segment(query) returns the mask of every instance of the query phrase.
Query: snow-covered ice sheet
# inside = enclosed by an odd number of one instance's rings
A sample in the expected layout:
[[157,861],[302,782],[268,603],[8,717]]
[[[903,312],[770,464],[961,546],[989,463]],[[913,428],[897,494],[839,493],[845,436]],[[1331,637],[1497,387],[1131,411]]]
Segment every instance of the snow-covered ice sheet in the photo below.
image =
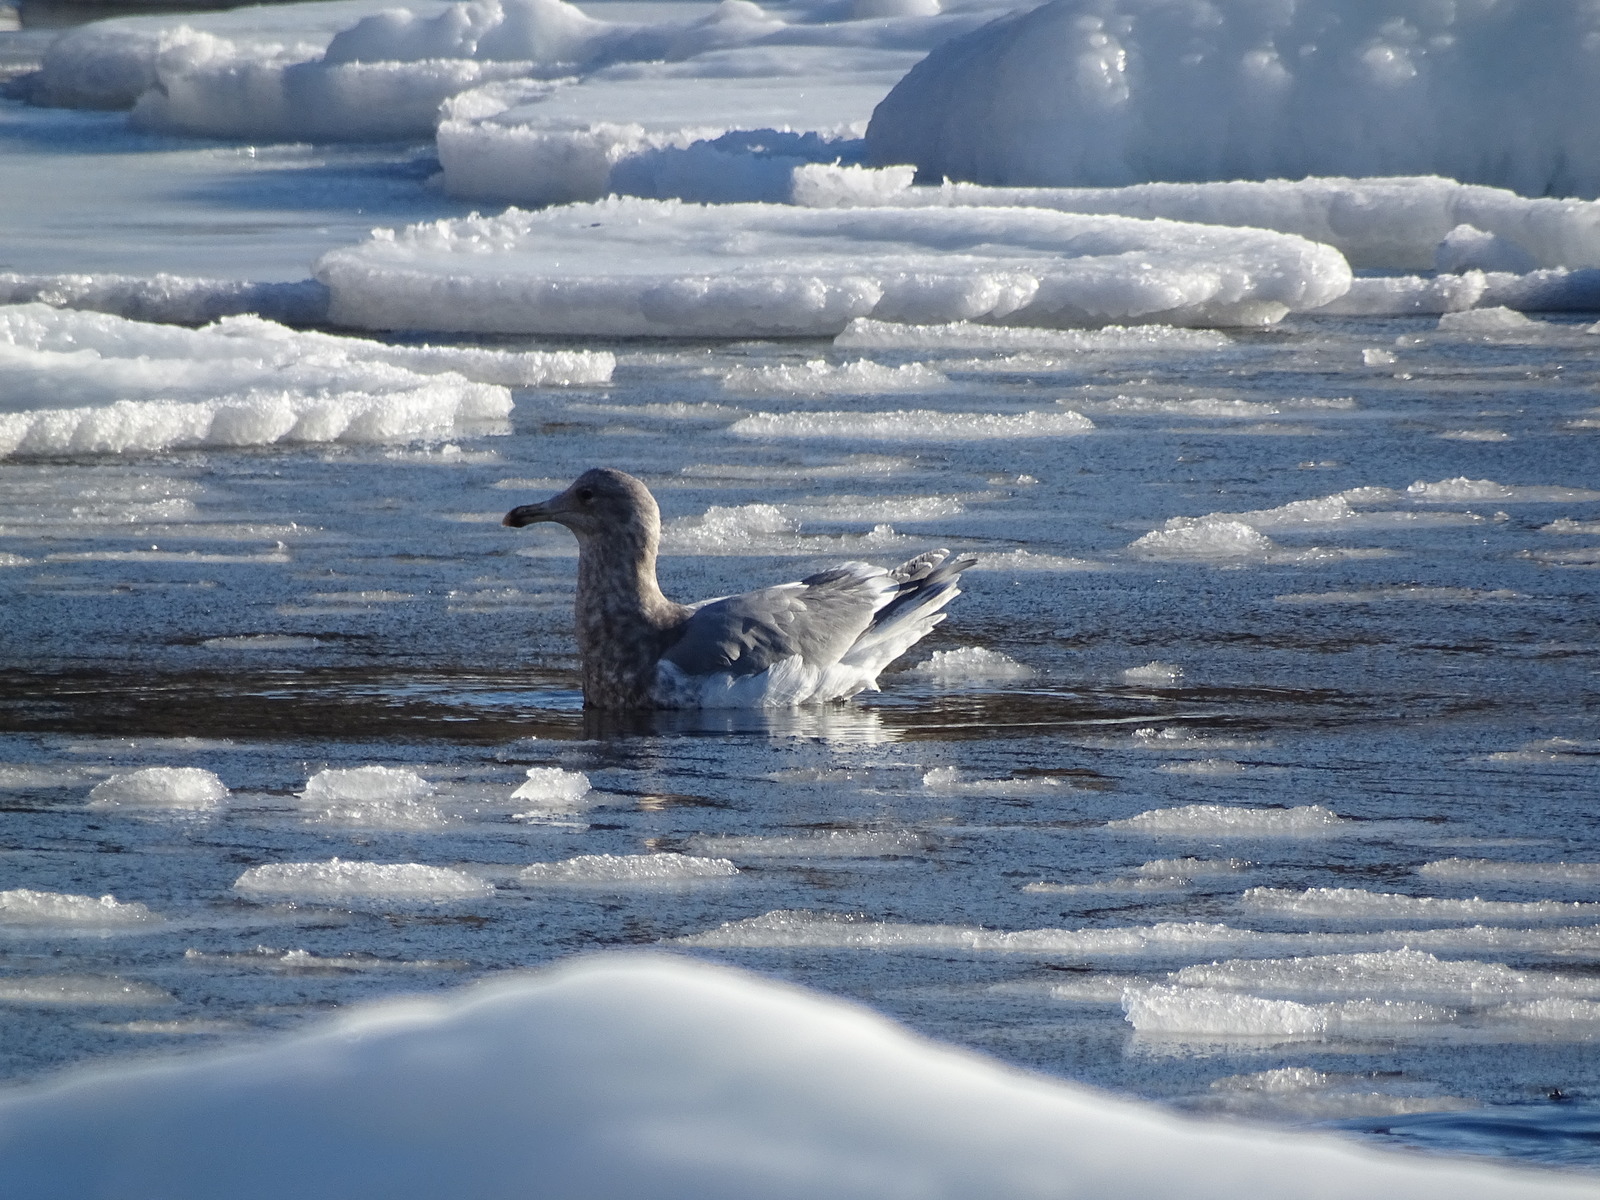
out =
[[928,324],[978,319],[1020,325],[1075,326],[1136,322],[1199,325],[1269,325],[1293,308],[1325,304],[1349,286],[1349,268],[1337,251],[1287,234],[1028,210],[892,209],[821,210],[757,204],[713,206],[614,198],[597,203],[377,231],[369,242],[325,254],[314,273],[331,290],[330,316],[335,323],[364,328],[632,336],[833,336],[858,317]]
[[1464,184],[1448,178],[1391,176],[1374,178],[1237,179],[1200,183],[1139,183],[1118,187],[1001,187],[947,181],[937,186],[896,187],[885,177],[877,195],[862,189],[840,196],[849,203],[912,206],[1038,207],[1062,211],[1271,229],[1335,246],[1356,269],[1449,272],[1441,282],[1469,271],[1521,276],[1540,268],[1600,268],[1600,203],[1574,198],[1525,198],[1506,188]]
[[293,1162],[295,1194],[311,1198],[436,1196],[440,1179],[462,1200],[537,1192],[642,1197],[885,1197],[955,1189],[1000,1198],[1057,1195],[1222,1200],[1246,1191],[1265,1200],[1346,1200],[1399,1193],[1422,1200],[1530,1200],[1591,1194],[1592,1183],[1562,1175],[1399,1157],[1304,1134],[1273,1133],[1181,1119],[1075,1086],[1002,1070],[981,1058],[925,1041],[862,1009],[750,976],[671,959],[616,957],[498,981],[438,999],[400,1001],[348,1013],[307,1034],[248,1051],[78,1078],[14,1093],[0,1101],[0,1167],[18,1200],[78,1197],[113,1187],[130,1200],[228,1195],[243,1200],[281,1194],[285,1162]]
[[513,400],[503,383],[596,382],[610,377],[612,356],[588,352],[511,352],[387,346],[364,339],[296,332],[257,317],[233,317],[196,331],[30,304],[0,308],[0,378],[4,378],[4,399],[0,401],[0,456],[72,453],[128,453],[182,446],[249,446],[282,442],[390,442],[445,435],[460,427],[482,426],[509,416]]
[[938,46],[885,98],[867,133],[870,160],[883,164],[914,163],[928,180],[948,177],[996,185],[1113,186],[1154,181],[1298,179],[1307,176],[1439,175],[1534,196],[1600,194],[1600,161],[1583,116],[1600,96],[1600,76],[1586,47],[1600,31],[1600,19],[1588,7],[1516,0],[1490,5],[1423,4],[1400,0],[1372,3],[1174,4],[1161,0],[1054,0]]

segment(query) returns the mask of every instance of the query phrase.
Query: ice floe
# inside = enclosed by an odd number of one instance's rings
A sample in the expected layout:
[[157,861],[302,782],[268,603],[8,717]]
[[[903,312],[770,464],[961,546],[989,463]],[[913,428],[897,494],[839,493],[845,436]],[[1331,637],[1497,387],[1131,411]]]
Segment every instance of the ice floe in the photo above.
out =
[[526,769],[525,779],[510,795],[514,803],[531,805],[526,811],[516,814],[519,819],[535,821],[576,811],[592,802],[592,785],[586,774],[557,767],[535,766]]
[[370,241],[324,254],[314,273],[331,290],[330,319],[358,328],[630,336],[835,336],[857,317],[927,324],[983,319],[1017,325],[1094,326],[1132,321],[1192,325],[1268,325],[1296,307],[1327,303],[1349,287],[1349,268],[1337,251],[1290,235],[1023,209],[808,209],[768,204],[694,205],[615,197],[599,202],[375,231]]
[[968,646],[947,650],[935,651],[930,658],[908,669],[912,675],[928,678],[943,685],[975,683],[1013,682],[1033,678],[1037,673],[1034,669],[1000,652],[977,646]]
[[229,795],[229,789],[215,773],[201,768],[185,767],[147,767],[130,772],[115,774],[95,785],[89,793],[89,806],[95,808],[107,808],[206,811],[214,809]]
[[723,385],[727,390],[751,394],[871,394],[936,390],[947,382],[945,375],[921,363],[907,363],[893,368],[863,359],[836,365],[813,359],[802,364],[731,368],[724,377]]
[[1456,280],[1483,293],[1487,276],[1523,276],[1540,269],[1600,267],[1600,204],[1580,199],[1526,198],[1506,188],[1464,184],[1439,176],[1351,178],[1321,176],[1301,179],[1227,179],[1214,182],[1144,183],[1104,187],[998,187],[947,181],[936,187],[897,187],[886,177],[873,193],[859,189],[847,199],[856,204],[1049,208],[1060,211],[1265,228],[1337,247],[1356,269],[1441,272],[1443,276],[1478,272],[1477,280]]
[[421,830],[437,828],[449,822],[447,814],[428,800],[437,789],[413,770],[372,765],[356,768],[326,768],[311,777],[297,799],[310,820],[325,824],[363,828]]
[[787,835],[744,835],[702,836],[692,839],[691,846],[695,853],[733,858],[847,858],[896,856],[923,853],[929,846],[922,836],[909,831],[827,830],[822,832]]
[[729,431],[747,438],[792,438],[826,440],[917,442],[942,442],[980,440],[1013,440],[1081,435],[1095,429],[1092,420],[1072,410],[1007,414],[929,410],[894,410],[878,412],[845,411],[756,413],[734,422]]
[[1235,760],[1219,758],[1208,758],[1197,760],[1172,762],[1160,764],[1156,769],[1167,773],[1203,776],[1223,776],[1240,774],[1245,770],[1244,766]]
[[1450,858],[1427,862],[1417,868],[1417,873],[1427,878],[1450,881],[1482,883],[1523,883],[1589,885],[1600,883],[1600,863],[1568,862],[1519,862],[1478,859]]
[[0,976],[0,1005],[47,1006],[151,1006],[173,1003],[174,996],[151,984],[109,976],[78,974]]
[[922,176],[1014,185],[1109,186],[1153,180],[1253,180],[1436,174],[1534,196],[1600,193],[1600,162],[1580,113],[1600,94],[1600,76],[1582,49],[1600,30],[1596,15],[1584,8],[1551,9],[1535,0],[1472,8],[1416,6],[1399,0],[1363,5],[1210,6],[1201,26],[1192,7],[1153,0],[1058,0],[1003,19],[935,48],[879,105],[867,134],[869,162],[916,164]]
[[42,930],[111,929],[143,926],[162,921],[144,903],[119,901],[109,894],[100,897],[19,888],[0,891],[0,926],[37,928]]
[[1181,666],[1154,660],[1144,665],[1124,669],[1121,673],[1122,682],[1137,686],[1172,686],[1182,679],[1184,672]]
[[336,857],[327,861],[276,863],[253,867],[241,874],[233,885],[237,891],[253,897],[283,897],[336,902],[352,900],[443,901],[481,898],[493,894],[494,886],[479,877],[459,870],[412,863],[394,864],[344,861]]
[[1075,354],[1167,351],[1186,354],[1223,348],[1233,344],[1228,336],[1217,331],[1156,325],[1108,326],[1096,329],[1066,330],[987,325],[964,321],[938,325],[918,325],[857,318],[833,339],[838,349],[879,349],[958,353],[974,351],[1006,352],[1045,351]]
[[[1063,1179],[1087,1195],[1215,1200],[1247,1192],[1264,1200],[1304,1196],[1306,1178],[1329,1200],[1400,1194],[1420,1200],[1549,1200],[1590,1195],[1591,1182],[1566,1175],[1385,1154],[1335,1140],[1186,1120],[1073,1084],[1025,1074],[927,1041],[860,1007],[726,969],[672,959],[615,956],[493,981],[458,993],[357,1008],[303,1034],[240,1051],[12,1090],[3,1101],[0,1174],[85,1196],[117,1186],[129,1200],[173,1200],[263,1193],[280,1187],[286,1160],[307,1195],[380,1194],[402,1200],[434,1194],[441,1178],[461,1200],[487,1200],[536,1177],[557,1190],[658,1200],[674,1197],[863,1200],[965,1180],[993,1200],[1022,1200]],[[120,1137],[129,1127],[161,1129],[157,1138]],[[661,1137],[663,1104],[672,1109],[674,1136]]]
[[[0,308],[0,375],[6,399],[0,406],[0,456],[76,453],[131,453],[180,446],[236,447],[287,442],[387,442],[439,435],[505,418],[513,407],[510,392],[502,385],[472,381],[455,369],[481,366],[503,375],[509,361],[491,352],[391,348],[363,339],[299,333],[253,317],[230,318],[198,330],[146,324],[108,315],[67,311],[31,304]],[[609,363],[579,355],[565,366],[587,380],[609,372]],[[550,363],[553,377],[563,368]]]
[[1524,953],[1585,956],[1600,950],[1600,929],[1585,926],[1530,928],[1482,925],[1429,929],[1380,930],[1357,933],[1270,932],[1206,922],[1168,922],[1120,927],[1044,928],[1005,931],[969,925],[878,921],[857,915],[796,910],[776,910],[675,939],[675,943],[690,947],[736,949],[859,949],[1075,956],[1086,960],[1179,959],[1221,955],[1266,957],[1411,949],[1440,953]]
[[1283,808],[1261,808],[1207,804],[1198,804],[1172,808],[1154,809],[1123,819],[1107,822],[1106,829],[1161,836],[1228,837],[1315,837],[1341,834],[1350,830],[1355,823],[1319,805],[1308,805]]
[[1469,921],[1499,924],[1523,921],[1600,921],[1600,903],[1545,900],[1518,902],[1422,897],[1349,888],[1316,887],[1299,890],[1259,887],[1246,890],[1241,899],[1245,905],[1258,911],[1317,917],[1391,920]]
[[703,857],[667,852],[633,855],[587,854],[556,862],[534,863],[520,871],[517,878],[524,885],[620,887],[683,884],[735,876],[739,871],[729,859]]

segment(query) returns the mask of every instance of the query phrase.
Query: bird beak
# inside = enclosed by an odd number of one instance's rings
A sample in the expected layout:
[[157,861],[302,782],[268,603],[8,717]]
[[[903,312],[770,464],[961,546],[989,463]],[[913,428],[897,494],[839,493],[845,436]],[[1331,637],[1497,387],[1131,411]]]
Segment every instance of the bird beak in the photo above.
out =
[[509,527],[522,527],[533,523],[556,520],[550,501],[520,506],[507,513],[503,519],[502,524]]

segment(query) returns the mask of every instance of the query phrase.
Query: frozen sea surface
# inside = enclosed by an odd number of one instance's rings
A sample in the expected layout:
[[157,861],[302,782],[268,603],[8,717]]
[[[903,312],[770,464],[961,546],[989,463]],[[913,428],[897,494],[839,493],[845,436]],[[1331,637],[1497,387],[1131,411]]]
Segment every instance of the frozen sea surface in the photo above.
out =
[[[968,294],[882,265],[837,312],[807,294],[749,326],[717,326],[748,294],[653,339],[493,327],[492,271],[411,280],[461,297],[411,336],[357,339],[247,320],[190,330],[125,321],[166,314],[199,327],[278,284],[300,289],[329,250],[371,308],[399,302],[406,255],[481,257],[573,217],[467,217],[429,143],[248,145],[137,132],[122,114],[5,105],[6,297],[120,314],[8,306],[0,496],[0,812],[0,1078],[23,1083],[68,1066],[259,1042],[360,1000],[432,991],[598,948],[646,946],[745,968],[863,1002],[931,1036],[1033,1069],[1179,1108],[1593,1170],[1600,1083],[1600,836],[1591,817],[1600,782],[1600,347],[1592,313],[1452,312],[1515,286],[1581,296],[1589,207],[1484,200],[1482,238],[1400,206],[1362,235],[1405,271],[1443,244],[1460,274],[1357,277],[1344,313],[1291,311],[1262,329],[1131,324],[1123,307],[1089,330],[975,324],[1021,294],[1030,231],[1119,228],[1149,196],[1098,196],[1117,220],[969,205],[959,219],[994,277]],[[947,621],[858,703],[820,710],[602,718],[582,712],[570,625],[576,549],[560,529],[504,530],[498,517],[600,462],[646,478],[666,516],[665,588],[685,600],[781,581],[850,557],[892,562],[940,544],[979,556]],[[919,233],[900,264],[935,259],[945,199],[896,209],[891,181],[828,168],[814,206],[741,205],[741,227],[704,216],[600,248],[632,304],[638,276],[681,253],[692,276],[718,236],[747,258],[808,239],[841,279],[866,256],[840,229]],[[281,291],[283,320],[320,325],[327,293]],[[1238,216],[1239,197],[1196,192],[1182,215]],[[1310,246],[1213,226],[1215,245]],[[1147,240],[1153,273],[1199,278]],[[1284,211],[1297,192],[1248,193],[1254,211]],[[629,199],[609,211],[676,213],[671,203]],[[372,6],[327,21],[314,51]]]

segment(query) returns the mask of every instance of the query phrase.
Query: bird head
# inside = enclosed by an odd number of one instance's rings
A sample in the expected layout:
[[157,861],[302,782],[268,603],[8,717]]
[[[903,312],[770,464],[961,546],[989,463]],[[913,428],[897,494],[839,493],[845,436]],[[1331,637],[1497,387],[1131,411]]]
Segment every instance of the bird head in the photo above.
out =
[[644,535],[659,528],[659,510],[653,496],[642,482],[622,471],[610,468],[594,468],[583,473],[566,490],[546,501],[517,507],[505,515],[503,524],[514,528],[540,522],[553,522],[565,526],[582,538],[610,530]]

